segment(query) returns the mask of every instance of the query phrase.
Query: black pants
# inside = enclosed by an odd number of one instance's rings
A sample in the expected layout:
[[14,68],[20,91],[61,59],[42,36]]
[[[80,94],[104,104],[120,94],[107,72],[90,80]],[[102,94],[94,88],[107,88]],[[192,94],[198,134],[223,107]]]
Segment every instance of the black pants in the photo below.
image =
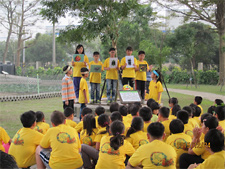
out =
[[181,155],[179,161],[179,163],[180,169],[187,169],[189,166],[190,165],[195,163],[198,164],[203,162],[204,161],[201,157],[201,156],[186,154],[188,153],[185,153]]
[[129,85],[133,88],[134,84],[133,83],[133,78],[123,78],[122,81],[123,86],[124,85],[128,84]]
[[71,107],[74,111],[74,100],[69,100],[69,103],[70,104],[66,105],[64,100],[63,102],[63,109],[68,108],[66,107]]
[[145,81],[137,80],[136,81],[136,88],[140,93],[142,99],[146,98],[145,97]]

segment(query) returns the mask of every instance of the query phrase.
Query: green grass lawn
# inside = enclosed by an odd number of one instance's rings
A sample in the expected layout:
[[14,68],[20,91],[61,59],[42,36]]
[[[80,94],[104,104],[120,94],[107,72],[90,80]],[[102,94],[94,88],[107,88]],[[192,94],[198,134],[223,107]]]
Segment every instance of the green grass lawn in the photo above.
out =
[[225,86],[223,86],[222,91],[220,91],[221,87],[222,86],[210,85],[198,85],[198,86],[196,89],[194,85],[192,85],[192,88],[189,84],[188,86],[188,88],[186,84],[166,84],[167,86],[167,88],[180,89],[189,90],[202,92],[215,93],[213,94],[225,95]]

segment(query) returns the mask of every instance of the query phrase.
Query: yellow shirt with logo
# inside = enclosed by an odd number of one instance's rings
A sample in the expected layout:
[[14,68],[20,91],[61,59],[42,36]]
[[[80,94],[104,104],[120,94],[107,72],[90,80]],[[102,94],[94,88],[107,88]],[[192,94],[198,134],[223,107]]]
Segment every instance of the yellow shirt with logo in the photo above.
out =
[[164,139],[165,142],[168,137],[169,137],[170,133],[170,129],[169,126],[171,121],[170,120],[166,120],[162,122],[161,122],[164,126],[165,129],[164,132],[166,135]]
[[147,129],[148,127],[151,123],[151,121],[146,123],[145,121],[144,124],[143,131],[147,133]]
[[52,147],[52,151],[50,155],[49,164],[50,167],[55,169],[70,168],[78,168],[82,166],[83,162],[81,157],[79,153],[79,149],[81,148],[79,137],[75,129],[69,126],[64,124],[61,124],[55,127],[51,128],[50,128],[44,136],[40,144],[41,147],[46,148]]
[[[101,73],[95,72],[91,72],[90,75],[90,80],[88,80],[92,83],[101,83]],[[91,65],[101,65],[101,69],[103,72],[103,65],[101,61],[98,61],[98,63],[94,62],[96,61],[91,61],[89,64],[89,70],[91,70]]]
[[80,121],[76,126],[75,128],[78,133],[80,133],[83,129],[83,121]]
[[81,78],[79,90],[79,103],[85,103],[85,99],[83,91],[85,90],[86,94],[87,101],[89,104],[89,90],[88,85],[86,79],[82,78]]
[[33,129],[29,128],[22,128],[16,133],[12,140],[12,142],[9,149],[9,154],[15,157],[16,162],[19,168],[26,168],[35,164],[36,164],[35,154],[37,146],[39,145],[44,135],[40,133]]
[[75,128],[77,125],[77,123],[70,119],[66,119],[65,122],[65,124],[72,127],[73,128]]
[[189,124],[184,124],[184,131],[183,132],[188,135],[192,138],[193,138],[193,127]]
[[[124,68],[123,70],[122,77],[125,78],[135,78],[135,68]],[[126,64],[126,57],[123,57],[121,61],[121,66],[125,66]],[[137,65],[137,60],[134,56],[134,64]]]
[[147,144],[143,145],[139,148],[136,151],[129,160],[129,163],[134,167],[138,166],[140,163],[143,167],[143,169],[176,169],[176,160],[177,156],[176,152],[173,147],[167,144],[162,141],[158,140],[155,140]]
[[148,144],[149,142],[147,136],[148,135],[144,132],[142,131],[138,131],[130,135],[130,137],[127,137],[126,140],[130,142],[135,149],[136,150],[141,146],[145,144]]
[[[73,77],[82,77],[81,72],[81,68],[85,68],[86,67],[85,63],[84,63],[85,61],[88,65],[89,61],[89,60],[87,56],[88,55],[84,55],[84,62],[79,62],[74,62],[73,71]],[[73,59],[72,60],[73,62]]]
[[[136,70],[136,80],[145,81],[146,81],[146,71],[142,71],[138,70],[137,72]],[[147,61],[143,60],[144,61],[137,60],[137,68],[139,68],[139,65],[142,64],[146,64],[147,66],[147,71],[148,69],[148,65]]]
[[114,169],[125,169],[125,164],[124,162],[126,158],[126,155],[131,156],[135,151],[135,150],[131,144],[128,141],[124,140],[124,142],[122,146],[120,146],[118,150],[114,150],[110,145],[110,138],[113,136],[104,136],[101,141],[100,146],[99,156],[97,164],[95,168],[96,169],[103,169],[107,168]]
[[153,80],[152,80],[149,85],[149,99],[151,98],[155,100],[156,102],[157,100],[160,105],[161,101],[161,95],[159,101],[158,100],[158,93],[163,92],[163,88],[162,85],[160,81],[156,82]]
[[98,131],[99,130],[95,128],[90,136],[88,135],[86,129],[84,129],[80,132],[80,136],[81,144],[84,144],[95,147],[95,144],[94,140],[96,135]]
[[3,147],[2,143],[3,141],[6,145],[10,140],[10,138],[4,128],[0,127],[0,150],[4,152],[5,152],[5,148]]
[[205,160],[206,159],[211,155],[209,151],[208,152],[205,146],[204,137],[200,137],[200,143],[198,144],[192,149],[194,153],[198,156],[202,155],[201,156],[201,158]]
[[48,123],[44,122],[37,122],[35,128],[33,129],[43,134],[45,134],[50,127],[50,125]]
[[[107,70],[106,73],[106,79],[118,80],[118,70],[115,68],[110,68],[110,70]],[[110,58],[107,58],[104,63],[103,66],[105,68],[109,68],[110,64]],[[117,62],[118,68],[120,67],[120,63],[118,59],[118,64]]]

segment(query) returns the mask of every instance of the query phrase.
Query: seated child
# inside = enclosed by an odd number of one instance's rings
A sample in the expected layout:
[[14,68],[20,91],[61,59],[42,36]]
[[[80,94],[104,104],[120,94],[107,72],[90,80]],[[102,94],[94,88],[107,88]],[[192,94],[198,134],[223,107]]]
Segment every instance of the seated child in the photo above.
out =
[[169,120],[171,121],[175,119],[177,119],[176,115],[177,117],[177,113],[180,109],[181,111],[181,109],[180,105],[176,104],[173,106],[173,110],[172,108],[171,113],[169,116]]
[[194,111],[195,109],[193,107],[189,106],[185,106],[184,105],[183,110],[186,110],[188,113],[189,117],[188,124],[190,124],[193,128],[198,127],[199,127],[199,126],[198,122],[194,119],[192,118],[194,113],[193,109]]
[[142,107],[139,111],[139,116],[142,117],[142,118],[144,122],[144,124],[143,131],[147,133],[147,127],[150,125],[152,116],[152,110],[150,108],[146,107]]
[[23,126],[15,135],[12,140],[12,141],[11,145],[9,149],[9,154],[13,156],[15,159],[19,168],[27,168],[35,164],[36,164],[35,156],[35,152],[37,147],[40,143],[42,139],[43,135],[35,130],[34,129],[35,125],[36,127],[36,121],[35,112],[31,111],[29,111],[24,113],[19,117]]
[[73,121],[74,117],[74,110],[72,108],[68,107],[69,108],[64,109],[64,114],[66,118],[65,123],[66,124],[74,128],[77,126],[77,123]]
[[172,110],[174,106],[174,105],[178,104],[178,99],[174,97],[170,98],[169,100],[170,114],[171,115],[172,114]]
[[160,123],[158,122],[154,122],[149,125],[147,131],[148,129],[148,134],[149,143],[141,146],[141,147],[137,149],[135,153],[133,154],[129,160],[127,167],[127,169],[130,168],[134,168],[139,166],[140,165],[144,167],[142,168],[150,168],[154,169],[161,168],[176,169],[176,159],[177,155],[176,152],[173,147],[163,142],[164,132],[164,126]]
[[195,119],[195,120],[199,126],[201,125],[200,118],[201,114],[201,110],[200,107],[197,106],[193,104],[190,104],[190,105],[193,109],[193,119]]
[[0,150],[4,152],[5,152],[5,149],[2,144],[4,141],[5,144],[10,143],[11,143],[11,140],[4,128],[0,127]]
[[0,158],[1,156],[0,161],[0,168],[3,169],[19,169],[15,160],[16,159],[12,158],[14,157],[0,150]]
[[168,119],[169,115],[169,110],[170,112],[169,108],[165,107],[161,107],[159,110],[158,119],[158,121],[162,123],[164,125],[165,131],[165,135],[164,140],[165,142],[168,137],[169,137],[170,133],[169,124],[170,126],[170,120]]
[[101,139],[99,155],[99,158],[97,162],[96,169],[111,168],[125,168],[125,164],[124,163],[126,156],[126,155],[131,156],[135,151],[133,147],[128,141],[124,140],[124,136],[122,135],[124,131],[124,125],[121,121],[115,120],[110,126],[110,131],[111,135],[109,136],[105,136]]
[[207,113],[214,115],[215,113],[215,108],[217,107],[213,106],[210,106],[207,111]]
[[139,106],[136,104],[131,104],[128,108],[128,110],[131,116],[132,117],[127,120],[127,121],[130,125],[132,120],[132,119],[137,116],[139,116]]
[[127,118],[130,118],[126,115],[128,115],[128,107],[124,105],[122,105],[120,106],[118,111],[119,111],[123,118],[123,123],[127,123],[127,120],[130,120]]
[[215,114],[217,118],[219,121],[219,127],[220,125],[223,129],[224,131],[225,129],[225,106],[217,106],[215,109]]
[[45,117],[43,112],[39,111],[38,111],[35,113],[36,117],[36,125],[34,129],[35,130],[43,134],[45,134],[50,127],[50,126],[49,124],[45,122]]
[[202,115],[204,113],[203,110],[202,106],[200,105],[202,102],[203,98],[200,96],[195,96],[194,100],[194,104],[198,106],[201,110],[201,114],[199,115]]
[[223,100],[219,99],[215,99],[215,106],[225,106]]
[[118,111],[119,109],[119,104],[116,102],[112,102],[110,105],[109,109],[111,113],[115,111]]
[[147,133],[146,135],[146,133],[142,131],[144,124],[143,119],[140,117],[134,117],[132,121],[131,126],[127,132],[126,136],[126,140],[130,142],[135,149],[136,150],[141,146],[148,143]]
[[159,105],[157,102],[152,102],[149,108],[151,108],[152,112],[153,116],[152,114],[151,122],[156,122],[158,119],[158,114],[160,106]]
[[49,129],[41,141],[40,145],[37,149],[36,152],[37,168],[45,168],[45,166],[48,168],[60,169],[61,168],[78,168],[82,166],[83,162],[79,153],[81,146],[78,134],[75,129],[67,125],[65,125],[65,117],[63,113],[58,111],[54,111],[51,115],[52,128]]
[[105,108],[100,106],[99,106],[95,109],[95,113],[96,117],[95,115],[96,124],[96,128],[99,129],[102,127],[98,125],[98,119],[100,115],[105,113]]

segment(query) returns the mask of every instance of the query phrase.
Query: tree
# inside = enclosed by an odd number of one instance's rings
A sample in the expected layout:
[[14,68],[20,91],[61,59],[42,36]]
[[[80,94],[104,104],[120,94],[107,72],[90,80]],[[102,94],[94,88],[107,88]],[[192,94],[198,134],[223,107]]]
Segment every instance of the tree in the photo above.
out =
[[[225,78],[225,1],[223,0],[207,0],[203,1],[195,0],[167,0],[168,3],[165,3],[165,1],[157,0],[153,0],[162,6],[184,16],[185,21],[188,20],[200,21],[199,20],[205,21],[213,25],[216,29],[219,36],[219,72],[220,70],[219,80],[218,84],[222,84],[222,83]],[[178,10],[183,6],[185,7],[183,8],[188,8],[188,10]]]

